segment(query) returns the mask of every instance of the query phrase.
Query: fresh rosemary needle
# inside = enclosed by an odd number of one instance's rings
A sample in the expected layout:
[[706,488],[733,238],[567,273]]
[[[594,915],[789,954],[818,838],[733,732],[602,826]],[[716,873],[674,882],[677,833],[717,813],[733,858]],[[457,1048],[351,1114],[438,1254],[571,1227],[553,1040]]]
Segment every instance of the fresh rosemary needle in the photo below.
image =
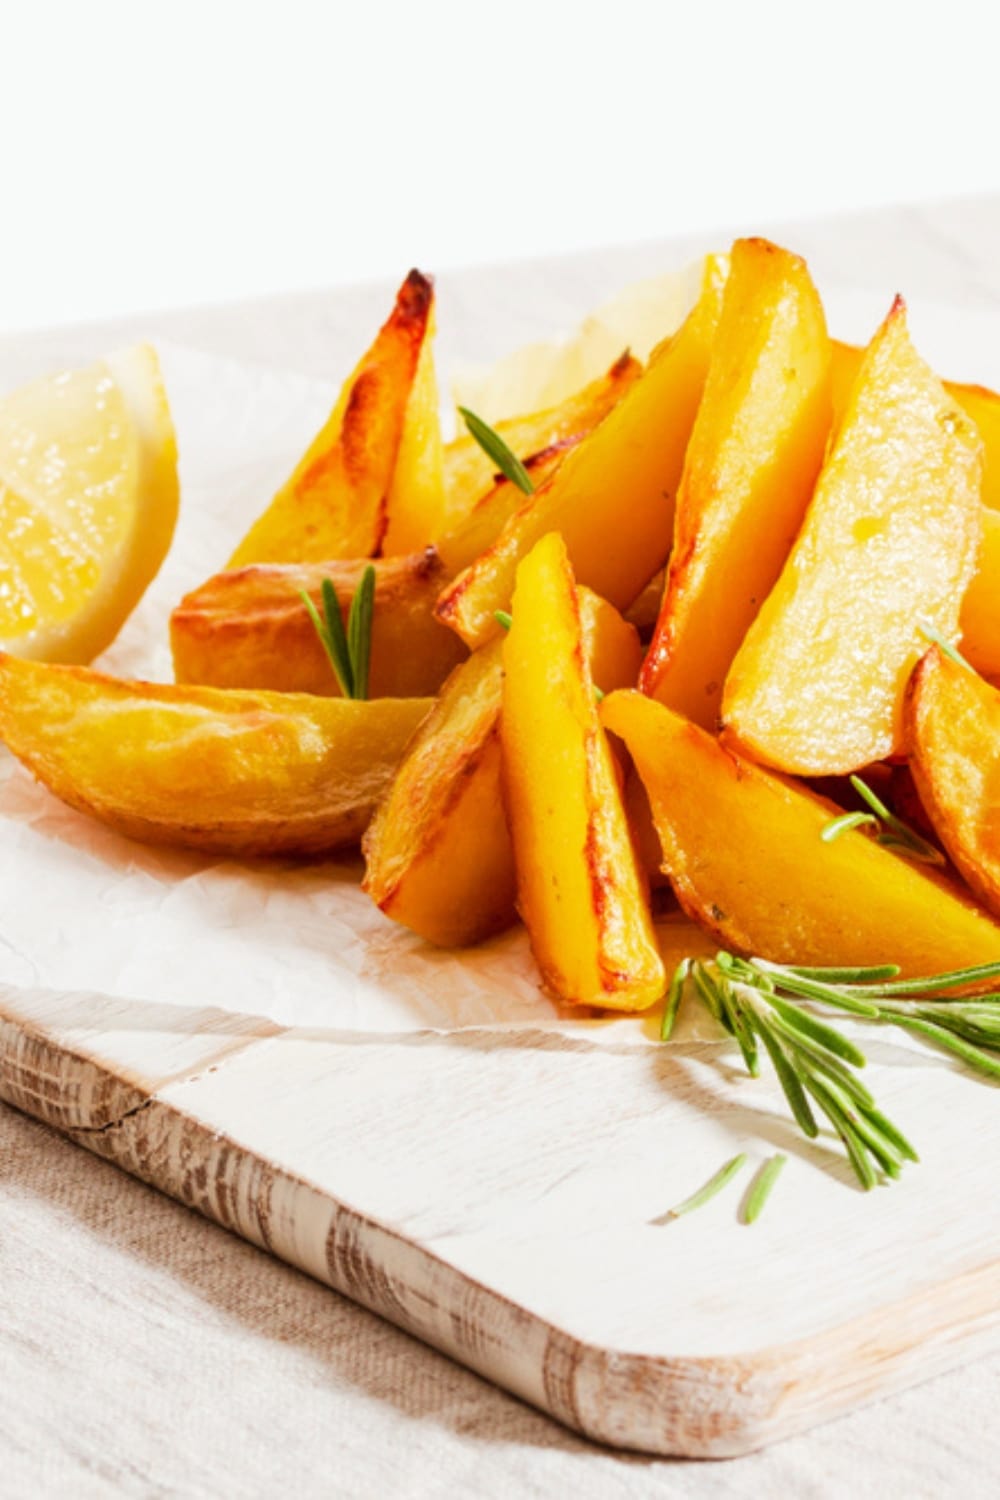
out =
[[345,698],[364,699],[368,697],[372,628],[374,612],[375,569],[370,563],[364,570],[352,599],[345,632],[335,588],[329,578],[324,579],[321,586],[322,616],[307,592],[301,590],[300,595],[327,656]]
[[658,1223],[678,1218],[699,1208],[707,1203],[721,1191],[743,1167],[747,1159],[745,1153],[740,1153],[729,1160],[698,1190],[680,1203],[668,1210],[662,1220],[654,1221]]
[[748,1225],[753,1223],[760,1215],[786,1162],[787,1158],[783,1153],[777,1153],[768,1159],[762,1166],[751,1183],[743,1209],[743,1222]]
[[845,813],[826,823],[820,833],[821,841],[829,843],[849,829],[867,825],[877,827],[876,843],[898,850],[903,855],[919,862],[939,866],[944,864],[944,857],[938,849],[892,813],[871,788],[857,774],[849,777],[852,787],[871,810]]
[[498,471],[526,495],[534,494],[535,486],[525,467],[508,446],[498,432],[481,418],[467,408],[459,406],[458,410],[464,421],[469,433],[479,446],[495,465]]
[[955,645],[947,640],[929,621],[922,619],[917,623],[921,633],[929,642],[938,646],[940,650],[954,662],[974,674],[976,670],[959,651]]

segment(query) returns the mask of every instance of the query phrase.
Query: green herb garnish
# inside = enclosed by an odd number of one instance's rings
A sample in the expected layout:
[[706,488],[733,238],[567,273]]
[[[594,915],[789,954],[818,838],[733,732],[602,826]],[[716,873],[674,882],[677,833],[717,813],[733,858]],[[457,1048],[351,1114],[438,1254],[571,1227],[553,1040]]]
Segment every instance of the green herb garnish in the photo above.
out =
[[361,700],[368,698],[369,674],[376,574],[374,566],[369,564],[364,570],[352,599],[346,633],[335,589],[329,577],[323,580],[321,587],[322,616],[307,593],[300,590],[300,596],[309,614],[345,698]]
[[937,645],[942,652],[954,662],[975,675],[975,669],[959,651],[955,645],[947,640],[929,621],[922,619],[917,623],[921,633],[930,643]]
[[680,1203],[668,1210],[662,1219],[653,1222],[662,1223],[668,1220],[678,1218],[704,1205],[717,1195],[742,1168],[747,1160],[745,1153],[741,1153],[730,1159],[698,1190]]
[[[916,1152],[897,1127],[884,1116],[856,1072],[865,1065],[865,1056],[851,1040],[803,1006],[816,1004],[878,1024],[896,1025],[947,1051],[984,1076],[1000,1080],[1000,993],[987,987],[1000,981],[1000,962],[918,979],[900,980],[898,966],[817,968],[779,965],[759,958],[743,959],[721,950],[712,961],[686,959],[678,966],[666,1002],[663,1035],[668,1035],[682,997],[693,994],[736,1041],[751,1076],[759,1075],[761,1046],[768,1056],[794,1118],[809,1139],[818,1136],[817,1111],[825,1117],[841,1141],[860,1184],[868,1190],[883,1176],[897,1178],[906,1160],[917,1161]],[[980,986],[980,993],[951,999],[943,992]]]
[[820,837],[825,842],[831,842],[848,829],[869,825],[877,828],[876,842],[883,846],[895,849],[906,856],[919,862],[940,866],[946,862],[939,850],[892,813],[870,787],[858,776],[852,775],[849,780],[853,788],[871,810],[867,813],[861,811],[846,813],[833,819],[822,827]]
[[761,1213],[769,1197],[775,1183],[787,1160],[785,1154],[777,1153],[765,1162],[755,1177],[749,1189],[743,1210],[743,1222],[748,1225],[753,1223]]
[[495,465],[498,471],[526,495],[534,494],[535,486],[525,467],[495,430],[482,419],[465,407],[459,406],[458,410],[470,435]]
[[512,616],[508,611],[502,610],[496,610],[493,615],[499,625],[505,630],[509,630],[513,624]]

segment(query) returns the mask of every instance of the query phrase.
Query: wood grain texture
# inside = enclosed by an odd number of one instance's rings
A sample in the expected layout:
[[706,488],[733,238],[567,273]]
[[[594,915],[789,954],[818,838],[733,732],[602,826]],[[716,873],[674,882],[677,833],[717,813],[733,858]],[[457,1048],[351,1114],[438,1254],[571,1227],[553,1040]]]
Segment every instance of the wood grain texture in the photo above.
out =
[[[832,1148],[796,1141],[768,1084],[741,1079],[720,1049],[690,1045],[674,1056],[642,1045],[610,1046],[542,1031],[475,1030],[390,1037],[278,1028],[254,1018],[79,995],[5,992],[0,995],[0,1096],[232,1231],[338,1290],[593,1439],[646,1452],[718,1457],[749,1451],[1000,1345],[1000,1208],[994,1206],[989,1159],[955,1170],[961,1141],[975,1140],[996,1107],[992,1091],[942,1063],[887,1046],[873,1070],[876,1093],[932,1153],[902,1184],[866,1196],[854,1190]],[[665,1225],[652,1222],[724,1159],[735,1143],[762,1158],[775,1144],[796,1153],[764,1218],[750,1229],[737,1221],[738,1188],[692,1218]]]

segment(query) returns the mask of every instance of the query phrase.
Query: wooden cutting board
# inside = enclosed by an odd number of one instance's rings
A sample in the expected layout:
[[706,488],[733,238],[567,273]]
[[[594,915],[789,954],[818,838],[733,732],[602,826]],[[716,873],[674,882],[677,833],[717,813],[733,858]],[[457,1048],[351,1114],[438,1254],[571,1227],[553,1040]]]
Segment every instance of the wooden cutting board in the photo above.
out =
[[[253,1017],[97,996],[0,988],[0,1097],[456,1358],[580,1432],[606,1443],[664,1454],[723,1457],[753,1449],[1000,1346],[1000,1213],[992,1146],[1000,1129],[997,1091],[882,1031],[867,1040],[873,1091],[923,1153],[901,1182],[866,1195],[855,1188],[834,1144],[810,1145],[796,1135],[769,1081],[746,1079],[727,1050],[702,1043],[667,1049],[535,1030],[472,1029],[396,1036],[283,1028]],[[656,1221],[738,1149],[760,1161],[779,1148],[791,1157],[762,1218],[747,1227],[737,1212],[750,1172],[699,1212],[668,1223]]]
[[[569,1037],[538,1028],[373,1033],[295,1028],[205,1005],[253,977],[241,930],[196,964],[198,987],[175,982],[181,967],[168,933],[154,953],[158,999],[15,987],[30,970],[18,925],[46,893],[37,943],[44,945],[50,914],[68,900],[84,912],[82,879],[55,863],[63,826],[39,807],[37,871],[9,862],[2,927],[11,947],[0,988],[0,1097],[375,1311],[596,1440],[655,1453],[715,1456],[743,1453],[1000,1346],[1000,1202],[992,1159],[1000,1118],[996,1089],[882,1032],[866,1038],[873,1092],[923,1154],[899,1184],[862,1195],[833,1145],[803,1142],[769,1080],[749,1081],[727,1052],[711,1045],[657,1048],[625,1034]],[[53,333],[0,346],[3,384],[96,356],[132,338],[164,337],[312,373],[337,374],[344,353],[378,322],[384,288],[258,309],[210,312]],[[441,278],[452,355],[488,357],[511,343],[564,328],[623,281],[681,262],[696,245],[580,257],[559,267],[531,266]],[[986,307],[965,315],[920,303],[913,310],[931,356],[951,375],[996,381],[1000,329]],[[749,1171],[702,1211],[673,1223],[656,1222],[740,1149],[758,1163],[777,1149],[790,1159],[761,1220],[748,1228],[738,1214]],[[919,285],[920,258],[903,267],[908,238],[882,247],[877,295],[842,296],[833,324],[843,336],[863,338],[897,286]],[[225,483],[257,493],[258,475],[243,475],[244,449],[267,438],[256,421],[233,424],[213,366],[209,425],[235,449]],[[182,862],[114,849],[109,835],[95,865],[171,892]],[[114,940],[141,950],[154,934],[153,918],[136,903],[123,905]],[[48,978],[50,985],[106,984],[130,973],[126,960],[84,977],[77,965]],[[829,268],[840,263],[822,238],[787,240]],[[222,880],[194,896],[226,917],[229,888]],[[434,983],[420,955],[412,956],[403,986]],[[880,247],[846,240],[852,273]],[[258,916],[296,897],[272,882]],[[83,923],[108,918],[94,890]],[[299,953],[290,971],[302,985],[304,964],[322,956]],[[533,1013],[534,993],[519,997],[517,1015]],[[198,994],[198,1007],[159,1002]]]

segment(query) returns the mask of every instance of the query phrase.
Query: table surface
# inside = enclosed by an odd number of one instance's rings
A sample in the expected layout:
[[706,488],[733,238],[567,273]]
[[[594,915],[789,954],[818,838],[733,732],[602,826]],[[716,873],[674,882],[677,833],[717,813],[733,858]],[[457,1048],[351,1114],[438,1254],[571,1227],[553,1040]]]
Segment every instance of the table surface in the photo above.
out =
[[[878,1496],[991,1495],[1000,1461],[1000,1356],[977,1363],[754,1456],[712,1465],[619,1455],[593,1446],[357,1307],[161,1197],[34,1123],[0,1105],[0,1496],[256,1496],[286,1488],[304,1496],[492,1496],[576,1493],[597,1497]],[[383,317],[387,288],[373,286],[0,339],[0,387],[89,358],[139,337],[167,340],[332,379],[342,372],[345,348]],[[1000,306],[1000,197],[890,210],[806,224],[752,226],[805,254],[823,284],[917,295],[984,312]],[[449,275],[439,280],[443,352],[453,358],[489,357],[538,332],[541,319],[556,333],[627,279],[654,273],[732,238],[726,232],[550,262]]]

